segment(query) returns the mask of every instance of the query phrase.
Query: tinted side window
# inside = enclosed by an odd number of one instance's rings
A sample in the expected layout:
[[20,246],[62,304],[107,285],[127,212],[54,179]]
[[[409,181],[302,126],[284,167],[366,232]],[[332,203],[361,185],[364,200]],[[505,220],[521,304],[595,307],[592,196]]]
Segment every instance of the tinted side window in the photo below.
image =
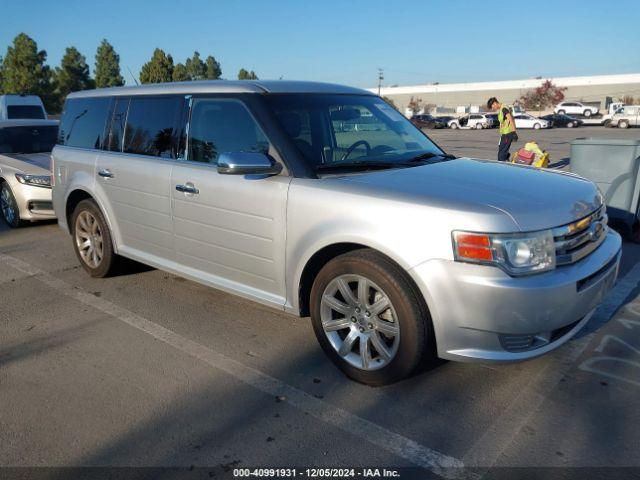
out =
[[42,107],[33,105],[8,105],[7,108],[7,119],[44,119],[45,117]]
[[215,163],[220,153],[233,152],[255,152],[268,153],[269,143],[265,135],[243,104],[233,100],[207,99],[202,98],[193,100],[188,142],[188,160],[202,162]]
[[113,105],[113,113],[111,119],[111,123],[107,141],[106,149],[112,151],[122,151],[122,144],[130,99],[126,97],[115,97]]
[[124,152],[168,158],[176,158],[177,135],[179,122],[182,110],[183,97],[170,96],[172,97],[133,97],[130,102],[126,123],[124,143]]
[[74,147],[93,149],[98,149],[102,147],[104,138],[106,120],[108,115],[110,99],[106,97],[99,97],[97,98],[85,98],[69,99],[65,102],[65,106],[62,113],[58,139],[58,144]]

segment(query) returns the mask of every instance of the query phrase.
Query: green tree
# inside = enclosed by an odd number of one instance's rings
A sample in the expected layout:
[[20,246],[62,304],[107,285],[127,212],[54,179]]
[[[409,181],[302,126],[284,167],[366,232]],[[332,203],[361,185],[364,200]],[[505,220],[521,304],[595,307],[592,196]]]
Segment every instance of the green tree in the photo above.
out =
[[258,78],[254,71],[248,71],[243,68],[242,67],[238,73],[238,79],[241,80],[257,80]]
[[0,56],[0,94],[4,94],[3,79],[4,78],[3,71],[4,67],[3,58],[4,57]]
[[179,64],[176,64],[173,70],[172,76],[172,80],[178,82],[192,80],[189,76],[187,68],[181,63],[177,63]]
[[192,57],[187,59],[185,63],[186,70],[187,74],[189,80],[202,80],[206,78],[206,74],[207,68],[206,64],[202,60],[198,51],[195,51]]
[[205,64],[206,62],[206,69],[205,78],[211,80],[220,79],[222,72],[220,64],[213,56],[209,55],[206,59]]
[[96,50],[95,63],[95,84],[97,88],[112,87],[124,85],[124,80],[121,75],[119,61],[119,56],[115,51],[112,45],[104,38]]
[[55,70],[55,78],[56,90],[60,97],[61,101],[71,92],[94,88],[95,84],[89,73],[89,67],[86,62],[86,58],[74,47],[68,47],[65,52],[62,58],[60,67]]
[[2,86],[4,92],[10,94],[32,94],[39,95],[43,100],[46,106],[50,105],[53,98],[52,77],[51,71],[45,63],[47,55],[45,50],[38,50],[36,42],[24,33],[20,33],[15,38],[12,45],[7,48],[7,52],[4,58],[2,72],[3,79]]
[[162,49],[156,48],[150,61],[143,65],[140,74],[140,83],[159,83],[170,82],[172,79],[174,67],[173,60],[170,54],[166,54]]

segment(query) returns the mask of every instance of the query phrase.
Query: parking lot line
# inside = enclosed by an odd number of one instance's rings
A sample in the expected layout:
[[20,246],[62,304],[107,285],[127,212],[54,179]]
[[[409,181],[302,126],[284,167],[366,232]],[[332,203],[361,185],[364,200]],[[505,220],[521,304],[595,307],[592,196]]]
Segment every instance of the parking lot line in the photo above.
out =
[[596,330],[609,321],[640,282],[640,264],[636,264],[616,285],[598,308],[583,330],[585,334],[571,341],[554,354],[554,360],[539,372],[526,389],[521,390],[504,412],[473,445],[461,460],[469,467],[479,466],[486,470],[494,465],[502,453],[537,412],[550,393],[556,390],[558,384],[584,352],[595,335]]
[[476,474],[465,469],[462,461],[429,448],[379,425],[321,400],[258,370],[243,364],[189,339],[109,301],[98,297],[65,282],[37,267],[12,256],[0,253],[0,263],[11,267],[37,279],[56,291],[105,313],[209,365],[230,375],[240,381],[270,395],[281,397],[283,401],[323,422],[350,433],[434,473],[448,479],[477,478]]

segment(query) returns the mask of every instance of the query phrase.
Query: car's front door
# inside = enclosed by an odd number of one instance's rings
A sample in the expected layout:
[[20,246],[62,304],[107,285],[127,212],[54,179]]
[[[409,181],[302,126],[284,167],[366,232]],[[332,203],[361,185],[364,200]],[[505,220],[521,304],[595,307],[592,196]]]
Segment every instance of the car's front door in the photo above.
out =
[[172,174],[171,187],[175,257],[185,274],[227,290],[242,294],[267,304],[283,306],[285,301],[285,257],[286,203],[290,177],[286,174],[268,177],[262,176],[218,174],[216,165],[220,153],[248,151],[273,152],[268,139],[245,105],[235,98],[192,98],[185,161],[175,163]]

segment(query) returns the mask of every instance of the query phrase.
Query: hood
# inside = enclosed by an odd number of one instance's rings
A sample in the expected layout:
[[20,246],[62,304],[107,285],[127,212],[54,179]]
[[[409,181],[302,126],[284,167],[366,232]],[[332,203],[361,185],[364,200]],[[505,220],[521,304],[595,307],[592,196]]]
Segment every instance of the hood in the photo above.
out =
[[0,154],[0,164],[5,164],[26,173],[37,174],[45,174],[50,171],[51,165],[51,154],[47,152],[43,153],[21,154]]
[[411,196],[414,201],[440,205],[450,203],[453,208],[459,205],[476,204],[501,210],[517,224],[521,231],[532,231],[558,227],[585,217],[602,205],[602,198],[595,184],[573,174],[485,160],[462,158],[445,162],[417,167],[382,171],[342,177],[342,181],[366,184],[385,194],[394,193],[403,196]]

